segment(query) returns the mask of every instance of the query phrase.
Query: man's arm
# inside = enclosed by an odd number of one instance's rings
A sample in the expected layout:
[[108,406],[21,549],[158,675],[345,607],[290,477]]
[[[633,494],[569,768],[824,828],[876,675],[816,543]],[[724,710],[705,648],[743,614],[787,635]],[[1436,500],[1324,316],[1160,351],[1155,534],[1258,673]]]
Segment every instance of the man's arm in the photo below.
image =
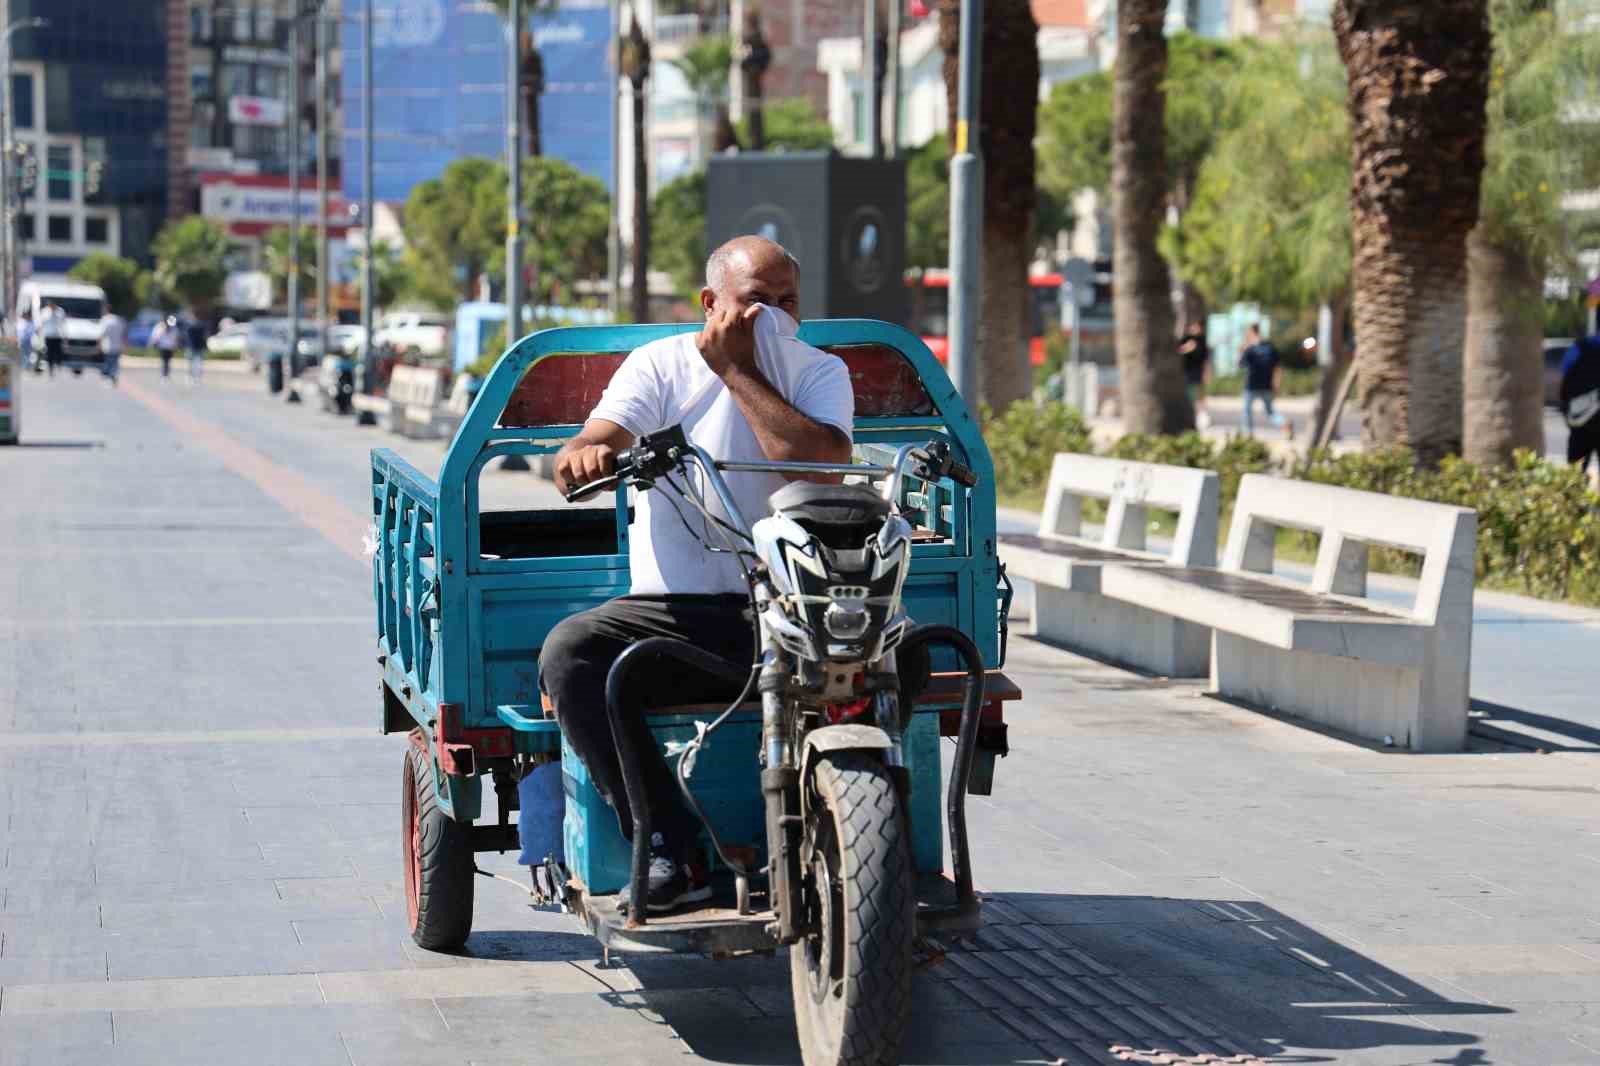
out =
[[[761,309],[753,305],[742,312],[726,311],[713,313],[695,342],[708,366],[722,379],[755,435],[765,457],[774,462],[811,462],[844,463],[851,459],[851,446],[848,437],[836,427],[813,420],[786,401],[760,370],[755,357],[754,323]],[[837,482],[843,479],[835,475],[794,476],[788,479]]]
[[565,494],[573,489],[600,479],[614,473],[616,453],[632,446],[635,441],[634,435],[622,426],[604,419],[591,418],[577,435],[569,440],[557,454],[555,465],[555,482],[559,491]]

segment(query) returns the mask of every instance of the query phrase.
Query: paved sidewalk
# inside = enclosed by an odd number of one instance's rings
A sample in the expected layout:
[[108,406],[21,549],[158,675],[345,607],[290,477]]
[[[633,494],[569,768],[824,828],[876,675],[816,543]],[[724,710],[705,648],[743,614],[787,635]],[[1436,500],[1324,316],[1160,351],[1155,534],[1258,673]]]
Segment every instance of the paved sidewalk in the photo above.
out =
[[[215,1065],[798,1063],[784,960],[633,959],[606,966],[571,917],[535,911],[511,884],[479,880],[476,931],[459,957],[418,951],[406,938],[399,866],[399,738],[377,736],[367,567],[335,532],[363,516],[367,447],[393,444],[431,472],[439,447],[402,442],[246,388],[161,389],[152,373],[135,370],[120,391],[72,378],[29,391],[28,446],[0,452],[0,716],[0,1064]],[[1367,749],[1203,696],[1199,686],[1140,677],[1018,637],[1006,668],[1028,695],[1010,710],[1014,751],[998,768],[995,795],[970,803],[975,866],[991,924],[970,944],[927,945],[906,1063],[1256,1062],[1471,1066],[1600,1065],[1600,756],[1574,751],[1539,756],[1479,740],[1474,753],[1424,757]],[[509,497],[545,498],[550,489],[524,475],[495,475]],[[489,854],[485,868],[517,878],[511,858]]]

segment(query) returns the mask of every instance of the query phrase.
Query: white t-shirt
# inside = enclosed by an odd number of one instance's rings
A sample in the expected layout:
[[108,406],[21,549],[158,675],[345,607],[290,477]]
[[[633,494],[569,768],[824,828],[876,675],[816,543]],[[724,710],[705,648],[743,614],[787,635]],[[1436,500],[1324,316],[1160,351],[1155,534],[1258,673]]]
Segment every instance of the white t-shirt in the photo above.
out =
[[100,325],[102,333],[101,338],[101,344],[102,350],[108,353],[120,353],[124,347],[125,339],[125,320],[120,316],[114,313],[108,313],[101,320]]
[[[610,421],[639,436],[681,424],[688,439],[718,460],[763,461],[767,457],[727,386],[708,368],[695,345],[695,334],[687,333],[649,343],[633,351],[619,368],[590,417]],[[666,485],[658,482],[655,488],[638,494],[630,542],[631,591],[632,595],[742,593],[747,590],[737,563],[726,553],[712,554],[691,536],[666,496],[673,496],[690,526],[713,546],[723,543],[715,531],[707,531],[704,517]],[[796,339],[794,319],[769,307],[757,321],[757,364],[771,385],[794,408],[815,421],[852,435],[854,400],[848,371],[842,360]],[[722,475],[745,519],[752,524],[769,513],[767,498],[787,482],[781,475],[733,472]],[[726,517],[709,485],[703,486],[711,513]]]

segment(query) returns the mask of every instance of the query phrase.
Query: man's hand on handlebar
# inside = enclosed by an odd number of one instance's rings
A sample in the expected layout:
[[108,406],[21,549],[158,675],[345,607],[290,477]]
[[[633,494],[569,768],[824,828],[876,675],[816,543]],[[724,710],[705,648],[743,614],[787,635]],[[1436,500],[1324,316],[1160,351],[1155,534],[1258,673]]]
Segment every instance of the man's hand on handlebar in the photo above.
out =
[[605,419],[589,419],[578,434],[566,444],[556,456],[554,478],[557,487],[564,496],[573,490],[608,477],[615,472],[617,455],[634,444],[634,436],[623,427]]
[[576,488],[604,478],[615,471],[616,450],[607,444],[589,444],[561,452],[557,458],[555,468],[555,479],[558,490],[565,494]]

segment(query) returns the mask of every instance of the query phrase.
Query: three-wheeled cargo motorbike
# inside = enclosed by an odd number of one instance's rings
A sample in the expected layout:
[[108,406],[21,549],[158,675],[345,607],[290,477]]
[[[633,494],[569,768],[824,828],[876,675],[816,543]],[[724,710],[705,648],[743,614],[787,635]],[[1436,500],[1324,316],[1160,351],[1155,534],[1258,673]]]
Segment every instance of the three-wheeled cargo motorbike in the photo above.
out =
[[[724,957],[788,947],[799,1041],[807,1066],[896,1063],[909,1014],[912,964],[918,934],[972,932],[980,923],[965,822],[966,794],[989,794],[996,756],[1007,752],[1003,702],[1021,695],[1001,673],[1010,589],[997,558],[992,467],[975,419],[923,342],[901,328],[869,320],[805,322],[798,336],[844,360],[855,392],[855,453],[850,464],[724,462],[692,444],[677,426],[639,439],[606,480],[574,489],[573,500],[611,490],[615,506],[503,512],[482,507],[481,473],[502,456],[549,455],[577,432],[627,351],[692,326],[577,327],[542,331],[522,339],[499,360],[456,433],[435,483],[388,450],[373,451],[374,576],[384,731],[410,733],[403,769],[402,855],[411,935],[425,949],[459,949],[471,933],[476,852],[520,849],[538,895],[573,911],[609,952],[689,952]],[[751,588],[756,661],[733,664],[683,642],[654,637],[627,648],[608,673],[607,704],[634,833],[628,841],[539,693],[538,656],[543,639],[562,618],[627,592],[631,495],[665,487],[705,550],[729,552]],[[645,714],[650,740],[669,755],[688,807],[702,820],[715,893],[708,902],[660,915],[645,908],[651,818],[631,721]],[[635,674],[666,658],[720,680],[739,695],[725,705],[623,706]],[[742,515],[722,475],[750,471],[843,477],[842,483],[795,479],[771,496],[769,516]],[[526,816],[525,795],[559,805],[559,832],[541,839]],[[903,690],[901,662],[929,660],[927,679]],[[483,779],[493,783],[499,818],[481,825]],[[940,738],[954,739],[946,788]]]

